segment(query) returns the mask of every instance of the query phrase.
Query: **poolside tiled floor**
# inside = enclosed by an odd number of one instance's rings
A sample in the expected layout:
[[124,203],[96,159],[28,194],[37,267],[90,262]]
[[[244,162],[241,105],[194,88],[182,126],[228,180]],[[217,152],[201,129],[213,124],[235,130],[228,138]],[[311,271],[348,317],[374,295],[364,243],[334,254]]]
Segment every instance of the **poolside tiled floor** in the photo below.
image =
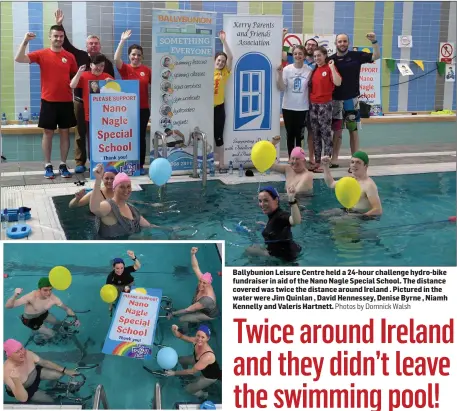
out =
[[[27,222],[32,228],[32,234],[28,239],[46,241],[65,240],[65,236],[57,216],[52,199],[53,196],[70,195],[75,193],[79,188],[74,184],[78,179],[85,180],[81,174],[70,179],[63,179],[59,177],[53,180],[47,180],[42,177],[42,164],[37,162],[31,163],[4,163],[0,164],[1,178],[0,184],[1,196],[1,209],[8,208],[17,208],[23,205],[32,208],[32,219]],[[456,144],[437,144],[436,145],[404,146],[394,146],[375,149],[370,149],[370,165],[369,172],[371,176],[430,173],[431,172],[447,172],[456,171]],[[236,184],[249,183],[267,178],[271,181],[281,181],[285,177],[276,173],[272,173],[266,177],[262,176],[254,177],[239,177],[236,169],[233,175],[223,174],[216,174],[216,177],[208,177],[209,180],[218,179],[227,184]],[[332,170],[332,175],[339,177],[346,175],[349,162],[349,152],[343,150],[340,163],[340,168]],[[192,182],[200,185],[200,180],[185,176],[173,176],[168,183],[183,182]],[[134,190],[140,190],[139,184],[152,184],[148,176],[134,177]],[[281,161],[287,161],[287,153],[281,152]],[[87,179],[85,186],[90,188],[94,183]],[[315,174],[315,178],[323,178],[323,174]],[[69,161],[69,167],[74,167],[74,163]],[[6,239],[2,231],[0,239]]]

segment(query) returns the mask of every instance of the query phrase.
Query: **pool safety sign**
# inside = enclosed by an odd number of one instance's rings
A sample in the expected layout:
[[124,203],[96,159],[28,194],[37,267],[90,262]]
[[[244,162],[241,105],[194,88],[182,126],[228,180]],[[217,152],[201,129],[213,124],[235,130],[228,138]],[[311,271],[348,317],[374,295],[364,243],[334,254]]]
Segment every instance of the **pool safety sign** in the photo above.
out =
[[310,39],[314,39],[318,42],[319,46],[321,46],[325,47],[328,53],[328,57],[336,52],[335,45],[336,35],[334,34],[305,34],[304,38],[305,42]]
[[101,163],[105,166],[114,166],[118,171],[134,176],[140,175],[139,115],[139,80],[128,80],[102,81],[91,81],[91,92],[89,100],[90,108],[90,146],[91,178],[94,178],[93,170],[97,164]]
[[146,359],[151,358],[156,326],[158,319],[162,294],[162,290],[158,289],[147,289],[147,294],[137,293],[133,289],[131,293],[122,293],[119,300],[109,331],[102,350],[102,353],[120,356],[124,356],[137,359]]
[[443,43],[440,43],[439,57],[439,61],[444,63],[451,64],[452,63],[455,56],[455,46],[453,42],[447,42]]

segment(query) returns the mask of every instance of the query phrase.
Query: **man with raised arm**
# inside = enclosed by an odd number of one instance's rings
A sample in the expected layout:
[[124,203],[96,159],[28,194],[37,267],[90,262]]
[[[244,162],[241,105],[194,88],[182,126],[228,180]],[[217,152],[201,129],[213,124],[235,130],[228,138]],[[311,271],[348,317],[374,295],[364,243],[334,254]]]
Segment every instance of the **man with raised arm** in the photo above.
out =
[[[87,152],[87,146],[89,143],[86,137],[89,131],[86,128],[86,124],[84,108],[84,104],[82,96],[82,89],[74,89],[74,110],[77,122],[77,133],[75,133],[75,160],[76,164],[75,173],[83,173],[87,170],[85,164],[88,159]],[[55,13],[55,17],[56,25],[59,26],[64,34],[63,44],[63,48],[72,54],[75,58],[78,67],[86,65],[86,71],[90,71],[91,57],[101,52],[101,47],[100,38],[95,35],[89,35],[86,40],[86,50],[82,50],[78,49],[71,44],[66,34],[62,24],[64,19],[64,14],[59,8]],[[103,72],[108,74],[114,78],[115,76],[113,64],[110,60],[106,59]]]
[[75,58],[72,54],[63,49],[64,33],[59,26],[52,26],[49,31],[50,47],[25,54],[28,43],[36,38],[35,34],[30,32],[26,34],[15,57],[16,63],[37,63],[40,67],[41,93],[41,105],[38,126],[44,130],[42,142],[42,147],[45,163],[45,178],[51,179],[55,177],[51,162],[52,142],[54,131],[59,127],[60,139],[60,148],[61,162],[59,168],[60,173],[63,178],[70,178],[71,174],[67,167],[66,162],[70,145],[69,136],[69,129],[76,125],[76,119],[73,111],[72,94],[70,83],[71,78],[78,70]]

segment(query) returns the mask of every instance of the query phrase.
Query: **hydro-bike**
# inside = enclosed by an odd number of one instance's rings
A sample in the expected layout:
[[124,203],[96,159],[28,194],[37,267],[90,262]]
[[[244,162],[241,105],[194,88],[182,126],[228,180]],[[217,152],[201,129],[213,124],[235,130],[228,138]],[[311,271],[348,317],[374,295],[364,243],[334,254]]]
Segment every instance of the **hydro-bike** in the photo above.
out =
[[[68,382],[58,381],[54,382],[52,386],[44,391],[54,399],[54,401],[60,403],[61,406],[65,402],[69,402],[78,404],[83,405],[93,397],[93,393],[88,396],[84,397],[80,397],[76,395],[86,383],[86,376],[80,372],[78,375],[70,376]],[[85,366],[75,368],[75,371],[93,369],[99,366],[96,363],[95,365]]]

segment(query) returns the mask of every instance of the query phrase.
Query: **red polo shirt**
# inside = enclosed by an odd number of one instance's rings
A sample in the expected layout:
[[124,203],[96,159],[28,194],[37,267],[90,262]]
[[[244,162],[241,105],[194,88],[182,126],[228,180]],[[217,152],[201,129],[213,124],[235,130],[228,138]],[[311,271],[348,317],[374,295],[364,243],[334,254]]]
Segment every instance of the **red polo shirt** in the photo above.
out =
[[132,67],[131,65],[123,63],[122,67],[118,70],[123,80],[139,80],[139,89],[140,109],[149,109],[149,84],[151,84],[151,72],[150,68],[144,65],[141,65],[137,67]]

